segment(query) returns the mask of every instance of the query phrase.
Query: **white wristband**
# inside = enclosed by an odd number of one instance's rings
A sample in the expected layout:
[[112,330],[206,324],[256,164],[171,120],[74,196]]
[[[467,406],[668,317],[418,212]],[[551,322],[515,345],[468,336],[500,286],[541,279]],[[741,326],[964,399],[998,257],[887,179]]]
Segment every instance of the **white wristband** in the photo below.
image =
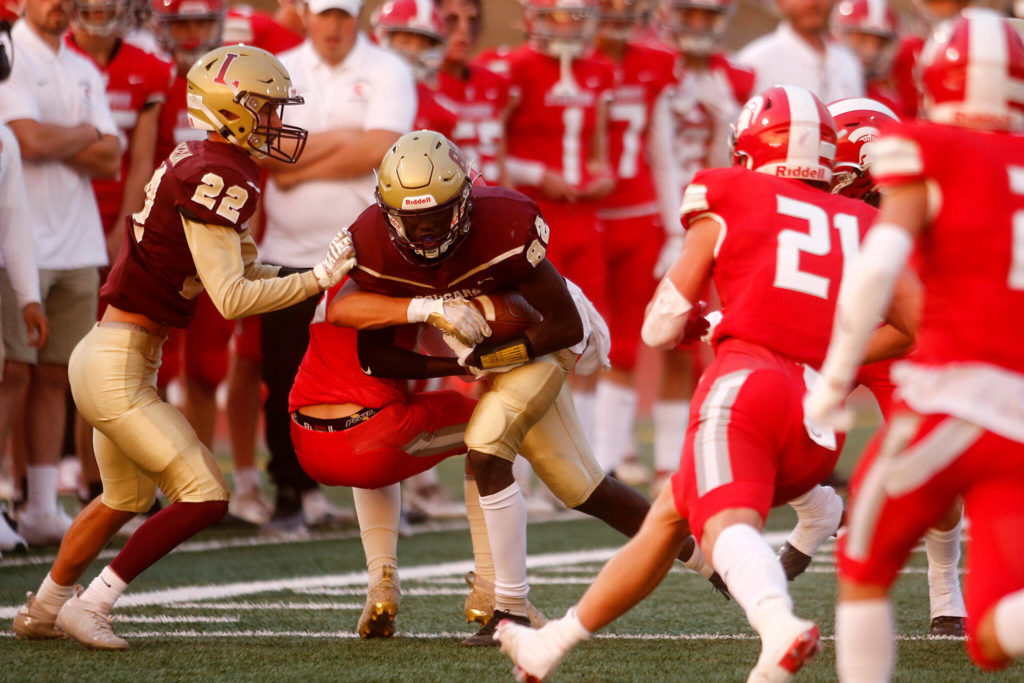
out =
[[417,323],[426,322],[429,316],[434,313],[438,313],[443,315],[443,302],[441,299],[424,297],[413,297],[410,301],[407,310],[407,321],[410,323]]

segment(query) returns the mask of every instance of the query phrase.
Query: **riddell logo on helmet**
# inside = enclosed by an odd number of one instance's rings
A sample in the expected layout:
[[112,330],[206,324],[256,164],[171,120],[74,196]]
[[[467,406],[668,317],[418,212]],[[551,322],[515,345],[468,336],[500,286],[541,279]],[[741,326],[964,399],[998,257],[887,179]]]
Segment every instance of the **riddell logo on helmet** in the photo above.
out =
[[436,206],[438,204],[432,195],[423,195],[421,196],[407,197],[403,198],[402,209],[412,209]]
[[775,175],[779,177],[804,179],[820,181],[826,181],[824,168],[818,167],[786,167],[780,166],[775,168]]

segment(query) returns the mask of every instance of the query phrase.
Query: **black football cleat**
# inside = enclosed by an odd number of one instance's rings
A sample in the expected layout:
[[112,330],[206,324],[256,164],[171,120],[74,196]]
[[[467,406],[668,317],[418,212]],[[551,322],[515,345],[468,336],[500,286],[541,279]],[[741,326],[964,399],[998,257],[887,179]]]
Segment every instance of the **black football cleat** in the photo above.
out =
[[786,575],[787,581],[792,581],[797,577],[806,571],[811,561],[811,557],[805,554],[786,542],[778,552],[778,556]]
[[499,623],[504,620],[511,621],[528,627],[532,626],[530,620],[527,616],[514,615],[507,611],[502,611],[495,609],[490,619],[473,635],[462,641],[462,645],[472,647],[476,646],[489,647],[497,647],[500,645],[498,641],[494,639],[494,634]]
[[936,636],[965,637],[964,622],[964,618],[955,616],[937,616],[931,620],[930,627],[930,634]]
[[727,600],[732,600],[732,597],[727,586],[721,576],[715,571],[708,579],[713,588]]

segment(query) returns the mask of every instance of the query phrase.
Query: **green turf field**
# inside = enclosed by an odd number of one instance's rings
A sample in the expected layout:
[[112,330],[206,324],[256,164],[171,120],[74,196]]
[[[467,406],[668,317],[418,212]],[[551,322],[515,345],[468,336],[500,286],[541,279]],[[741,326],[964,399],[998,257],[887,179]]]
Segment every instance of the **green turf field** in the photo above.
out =
[[[88,652],[72,642],[25,642],[14,639],[9,623],[26,590],[35,590],[53,558],[52,549],[0,558],[0,681],[58,680],[274,680],[431,681],[512,680],[510,662],[496,649],[462,648],[458,642],[473,631],[462,619],[462,605],[467,589],[461,576],[472,566],[466,524],[418,526],[399,543],[403,599],[395,639],[362,642],[354,632],[365,594],[362,550],[354,527],[317,532],[306,542],[270,543],[260,541],[252,530],[217,528],[204,533],[140,576],[118,603],[116,630],[131,641],[131,650],[119,653]],[[743,681],[758,656],[759,642],[734,603],[725,601],[700,577],[679,568],[644,604],[568,657],[555,679],[566,681]],[[532,523],[529,538],[533,602],[549,616],[559,616],[581,595],[603,562],[621,543],[621,538],[600,523],[566,514],[555,520]],[[965,656],[962,640],[929,638],[923,551],[915,554],[896,590],[900,657],[897,681],[1024,680],[1024,663],[996,676],[979,674]],[[798,614],[818,620],[826,639],[824,651],[796,680],[835,681],[832,640],[834,591],[833,546],[830,542],[791,589]],[[794,517],[784,509],[770,519],[772,543],[779,546]],[[445,482],[454,490],[460,463],[444,463]],[[85,579],[91,579],[105,562],[97,562]],[[345,491],[331,494],[344,501]]]

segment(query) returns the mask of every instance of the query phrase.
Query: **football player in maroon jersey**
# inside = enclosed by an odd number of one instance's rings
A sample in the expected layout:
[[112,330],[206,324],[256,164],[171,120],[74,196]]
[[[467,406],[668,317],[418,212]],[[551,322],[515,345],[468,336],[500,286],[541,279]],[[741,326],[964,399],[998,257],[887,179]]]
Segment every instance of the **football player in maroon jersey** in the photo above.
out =
[[961,495],[972,523],[966,576],[967,650],[973,662],[985,669],[997,669],[1024,655],[1024,548],[1019,530],[1024,520],[1024,417],[1020,413],[1024,368],[1018,341],[1024,329],[1024,271],[1021,218],[1024,207],[1024,141],[1018,133],[1024,126],[1024,43],[1011,25],[994,11],[975,9],[938,28],[921,53],[922,113],[927,121],[898,125],[877,143],[871,173],[884,190],[879,216],[867,237],[857,266],[844,283],[836,313],[835,331],[821,375],[805,403],[808,413],[821,421],[842,422],[842,402],[879,313],[889,305],[893,282],[913,252],[924,290],[915,354],[892,369],[899,392],[884,432],[860,462],[854,476],[848,531],[839,544],[839,603],[836,616],[837,670],[843,680],[889,680],[896,657],[889,590],[913,546]]
[[[341,231],[330,244],[326,258],[312,270],[283,275],[278,267],[260,265],[248,227],[259,197],[257,157],[294,161],[305,146],[306,130],[281,122],[283,107],[303,102],[293,96],[289,74],[275,57],[257,48],[235,46],[216,49],[202,57],[188,73],[189,115],[194,126],[207,132],[208,140],[182,144],[153,172],[142,209],[126,219],[124,245],[100,294],[109,303],[101,320],[76,348],[69,364],[72,391],[79,410],[92,425],[104,492],[80,513],[65,536],[52,570],[15,617],[14,627],[19,636],[29,638],[73,637],[92,649],[126,649],[129,644],[110,627],[109,610],[129,582],[187,538],[220,519],[227,510],[228,493],[225,481],[211,454],[182,415],[157,395],[155,378],[168,328],[190,324],[199,293],[205,290],[225,317],[236,318],[289,305],[335,285],[355,263],[348,232]],[[158,485],[172,503],[144,523],[83,593],[75,584],[120,526],[151,505]]]
[[842,438],[805,422],[801,405],[806,380],[823,358],[830,331],[829,322],[847,258],[852,258],[874,211],[862,203],[827,193],[837,133],[825,106],[805,88],[778,85],[751,99],[739,117],[733,151],[736,167],[700,171],[685,192],[681,212],[688,236],[678,260],[660,284],[644,321],[643,338],[650,346],[665,347],[685,338],[695,313],[694,302],[712,276],[722,298],[724,315],[714,332],[715,361],[700,378],[679,470],[661,491],[639,533],[606,565],[580,602],[564,617],[535,632],[515,624],[500,624],[496,637],[524,675],[544,679],[572,647],[631,608],[657,586],[670,567],[672,557],[691,530],[762,640],[761,655],[748,681],[786,681],[818,650],[818,625],[794,616],[782,566],[759,532],[770,507],[790,501],[813,489],[835,465]]
[[[332,322],[360,329],[358,348],[362,368],[372,376],[405,379],[469,373],[487,377],[489,384],[466,425],[465,442],[491,544],[496,576],[494,613],[478,634],[465,641],[469,645],[493,645],[493,629],[502,617],[526,622],[528,585],[525,564],[525,506],[512,474],[512,461],[518,452],[528,458],[541,479],[564,504],[599,518],[626,535],[635,533],[649,505],[641,495],[600,471],[581,432],[566,382],[569,371],[592,372],[598,363],[577,364],[577,357],[598,341],[591,321],[600,319],[586,304],[578,304],[560,274],[545,258],[550,230],[533,201],[518,192],[499,187],[471,186],[459,148],[433,131],[417,131],[403,136],[382,161],[377,191],[379,205],[367,209],[351,227],[362,265],[350,275],[355,285],[332,303],[327,315]],[[463,299],[514,288],[542,314],[544,320],[510,341],[489,342],[478,325],[464,329],[459,321],[476,316]],[[460,358],[433,358],[394,348],[395,326],[425,321],[448,331],[446,338]]]

